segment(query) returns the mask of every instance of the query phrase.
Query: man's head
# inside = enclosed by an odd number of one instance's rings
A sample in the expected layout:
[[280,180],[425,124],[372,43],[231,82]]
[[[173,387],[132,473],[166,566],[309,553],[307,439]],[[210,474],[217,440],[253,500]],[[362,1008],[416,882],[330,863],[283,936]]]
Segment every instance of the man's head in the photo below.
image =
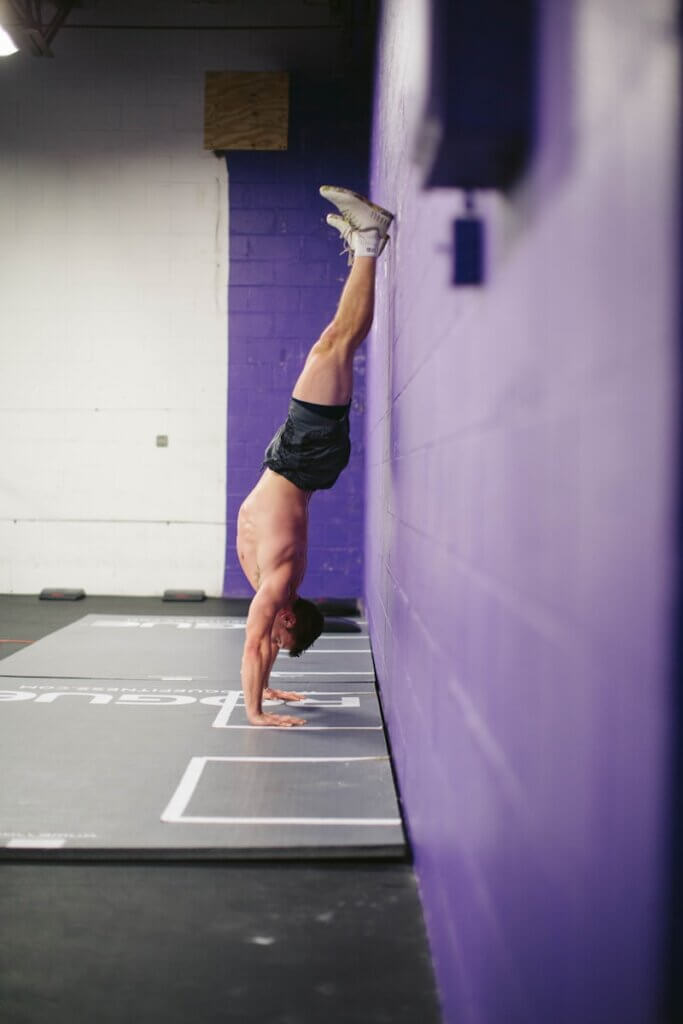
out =
[[289,650],[290,657],[297,657],[313,643],[322,632],[324,624],[324,617],[315,604],[298,596],[291,605],[279,611],[274,624],[272,638],[283,647]]

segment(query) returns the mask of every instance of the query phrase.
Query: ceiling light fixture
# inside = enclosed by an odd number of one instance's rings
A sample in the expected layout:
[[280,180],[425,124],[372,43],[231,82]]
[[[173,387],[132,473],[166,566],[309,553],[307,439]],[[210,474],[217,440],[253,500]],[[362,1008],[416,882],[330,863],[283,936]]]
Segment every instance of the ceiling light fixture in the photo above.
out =
[[0,57],[8,56],[18,52],[18,48],[7,31],[0,25]]

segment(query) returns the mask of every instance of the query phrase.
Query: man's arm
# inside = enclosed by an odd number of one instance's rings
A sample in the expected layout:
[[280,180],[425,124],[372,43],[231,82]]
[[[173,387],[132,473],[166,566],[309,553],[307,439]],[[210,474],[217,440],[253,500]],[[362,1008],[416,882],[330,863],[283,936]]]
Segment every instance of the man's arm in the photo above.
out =
[[271,643],[271,633],[277,612],[287,602],[289,577],[283,573],[279,579],[271,577],[262,584],[251,603],[247,620],[241,674],[246,711],[249,722],[254,725],[290,726],[304,724],[304,720],[290,716],[262,712],[262,698],[277,651]]
[[262,696],[266,699],[282,700],[286,702],[298,702],[305,700],[305,695],[297,692],[274,689],[269,685],[270,673],[281,649],[276,644],[271,644],[272,649],[269,668],[266,677],[266,681]]

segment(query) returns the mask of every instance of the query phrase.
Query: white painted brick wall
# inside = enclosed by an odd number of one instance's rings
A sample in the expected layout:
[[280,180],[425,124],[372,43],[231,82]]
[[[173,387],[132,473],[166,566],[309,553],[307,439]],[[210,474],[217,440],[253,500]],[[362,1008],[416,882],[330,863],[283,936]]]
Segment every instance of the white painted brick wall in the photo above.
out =
[[[225,539],[227,355],[227,189],[225,163],[202,149],[203,71],[222,64],[199,57],[195,46],[179,61],[178,40],[169,37],[63,34],[54,61],[16,56],[0,64],[0,592],[34,592],[47,585],[84,586],[91,593],[154,594],[170,586],[199,587],[214,595],[221,592]],[[158,433],[170,436],[168,449],[155,447]]]

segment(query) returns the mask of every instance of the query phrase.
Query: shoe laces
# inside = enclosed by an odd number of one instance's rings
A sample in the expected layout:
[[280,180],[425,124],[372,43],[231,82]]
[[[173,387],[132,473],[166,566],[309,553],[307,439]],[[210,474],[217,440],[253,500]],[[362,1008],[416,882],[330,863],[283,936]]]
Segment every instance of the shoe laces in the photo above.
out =
[[342,249],[338,255],[343,255],[348,254],[347,263],[348,266],[351,266],[353,262],[354,253],[346,238],[344,238],[344,244]]
[[365,228],[359,228],[355,227],[352,221],[347,217],[347,223],[351,225],[352,231],[347,232],[343,237],[344,244],[342,249],[340,255],[348,254],[347,266],[351,266],[353,262],[353,258],[355,254],[349,240],[354,233],[366,233],[370,231],[377,231],[380,236],[380,252],[383,250],[389,240],[389,235],[382,236],[378,229],[373,227]]

